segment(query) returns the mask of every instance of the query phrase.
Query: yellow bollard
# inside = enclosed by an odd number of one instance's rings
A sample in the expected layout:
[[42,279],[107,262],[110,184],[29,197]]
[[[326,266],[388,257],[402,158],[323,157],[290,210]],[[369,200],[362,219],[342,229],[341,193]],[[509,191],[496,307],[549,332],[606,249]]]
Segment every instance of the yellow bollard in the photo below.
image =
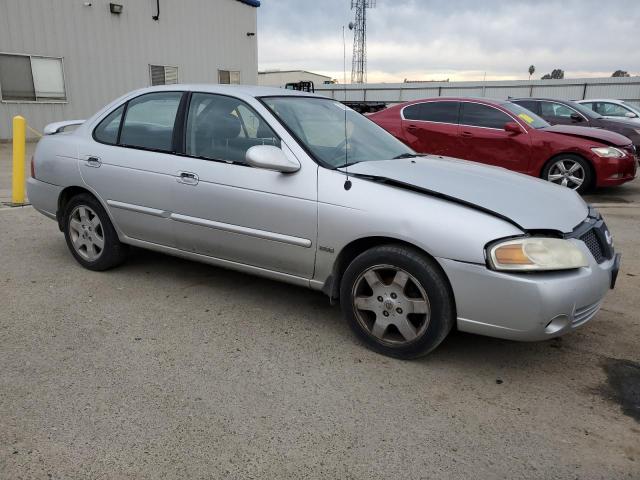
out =
[[26,138],[26,121],[24,117],[18,115],[13,117],[13,166],[12,189],[12,203],[17,205],[25,203],[25,160]]

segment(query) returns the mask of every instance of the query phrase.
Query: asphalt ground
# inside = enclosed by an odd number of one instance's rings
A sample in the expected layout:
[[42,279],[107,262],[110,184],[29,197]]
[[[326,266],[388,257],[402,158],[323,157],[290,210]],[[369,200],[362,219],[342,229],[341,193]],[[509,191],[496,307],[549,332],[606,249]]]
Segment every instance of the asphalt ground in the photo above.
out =
[[[636,479],[640,478],[640,289],[640,186],[637,181],[617,189],[597,192],[588,199],[605,206],[601,209],[624,260],[616,289],[609,293],[601,311],[590,323],[561,339],[537,343],[519,343],[454,332],[434,353],[420,360],[407,362],[387,358],[367,350],[352,335],[338,312],[321,293],[146,251],[134,249],[125,265],[100,274],[82,269],[71,256],[55,223],[28,207],[0,209],[0,479],[223,478],[331,478]],[[8,148],[0,144],[0,188],[7,192]]]

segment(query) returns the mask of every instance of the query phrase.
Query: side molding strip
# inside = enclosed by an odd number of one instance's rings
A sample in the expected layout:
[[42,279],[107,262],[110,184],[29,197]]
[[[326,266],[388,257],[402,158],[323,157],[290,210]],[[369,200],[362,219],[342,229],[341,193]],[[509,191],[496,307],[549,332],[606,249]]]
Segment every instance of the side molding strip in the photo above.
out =
[[176,221],[210,228],[254,237],[307,248],[311,247],[311,240],[257,229],[219,222],[178,214],[171,214],[171,218]]
[[190,224],[243,235],[254,237],[306,248],[310,248],[312,244],[312,240],[267,231],[209,220],[170,212],[162,210],[127,203],[111,200],[107,200],[107,204],[112,207],[145,214],[158,217],[167,218],[178,222]]
[[112,207],[121,209],[145,214],[160,217],[169,218],[171,214],[169,212],[162,210],[132,204],[111,200],[107,200],[107,204]]

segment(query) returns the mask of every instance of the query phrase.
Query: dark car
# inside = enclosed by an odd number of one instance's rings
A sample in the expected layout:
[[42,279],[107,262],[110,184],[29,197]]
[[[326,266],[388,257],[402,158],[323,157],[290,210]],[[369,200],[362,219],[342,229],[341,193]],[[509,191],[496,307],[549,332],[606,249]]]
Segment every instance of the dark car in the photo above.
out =
[[510,100],[535,113],[553,125],[559,124],[564,125],[586,126],[604,129],[618,133],[630,139],[638,152],[640,152],[640,125],[632,120],[622,119],[607,118],[589,108],[576,102],[564,100],[537,98],[519,98]]
[[528,110],[512,102],[501,100],[438,97],[399,104],[367,117],[418,152],[446,156],[498,166],[544,179],[582,192],[592,186],[608,186],[619,185],[635,178],[637,164],[630,139],[616,133],[600,129],[560,125],[553,126]]

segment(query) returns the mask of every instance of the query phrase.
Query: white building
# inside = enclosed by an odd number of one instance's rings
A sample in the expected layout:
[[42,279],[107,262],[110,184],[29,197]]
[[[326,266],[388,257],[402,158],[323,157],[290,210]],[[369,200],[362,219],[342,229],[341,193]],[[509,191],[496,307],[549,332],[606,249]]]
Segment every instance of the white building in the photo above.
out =
[[288,83],[296,83],[302,81],[312,81],[316,87],[325,83],[331,81],[331,77],[303,70],[268,70],[258,72],[258,85],[264,86],[283,87]]
[[255,84],[257,80],[257,0],[116,0],[112,2],[101,0],[0,0],[0,140],[11,138],[11,120],[14,115],[23,115],[31,127],[39,131],[48,123],[65,119],[85,118],[110,101],[131,90],[149,85],[178,83],[236,83]]

